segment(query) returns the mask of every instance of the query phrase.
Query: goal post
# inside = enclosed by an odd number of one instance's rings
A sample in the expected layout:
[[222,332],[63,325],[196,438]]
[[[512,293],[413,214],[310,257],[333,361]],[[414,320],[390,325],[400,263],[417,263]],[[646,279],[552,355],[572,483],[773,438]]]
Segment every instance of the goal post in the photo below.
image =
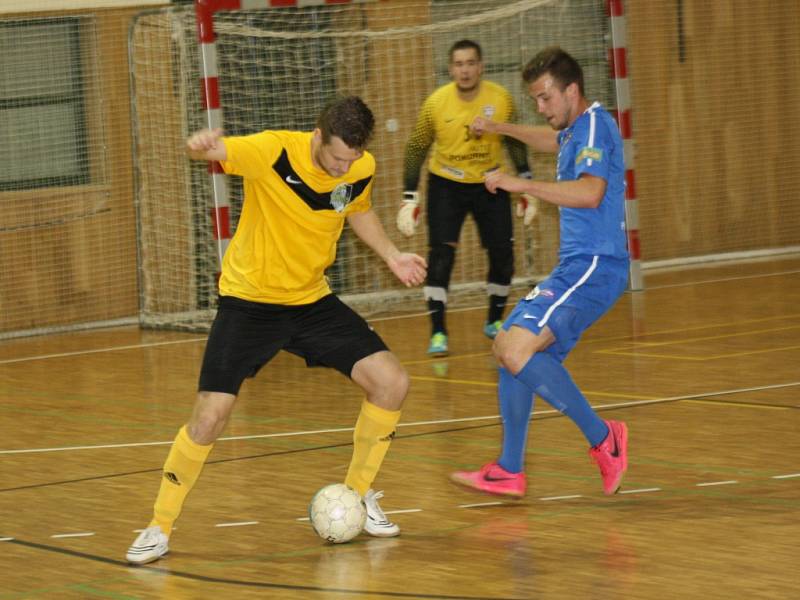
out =
[[[438,86],[448,82],[447,50],[457,39],[475,39],[484,48],[485,78],[502,84],[514,95],[521,123],[540,122],[520,80],[521,68],[539,48],[557,43],[574,55],[585,69],[587,95],[613,109],[615,94],[608,61],[609,19],[605,0],[198,0],[193,7],[174,6],[141,14],[132,25],[130,54],[135,123],[142,325],[205,330],[216,302],[216,280],[220,259],[235,228],[242,202],[241,181],[223,174],[217,164],[189,163],[182,148],[187,135],[202,127],[220,127],[229,135],[243,135],[267,129],[311,130],[322,107],[335,95],[350,93],[362,96],[376,116],[376,132],[369,148],[378,163],[372,205],[398,248],[426,255],[428,238],[423,226],[413,238],[402,238],[393,222],[402,195],[403,151],[423,99]],[[397,307],[424,309],[421,290],[407,290],[347,227],[337,247],[337,260],[327,273],[333,290],[364,315]],[[544,205],[532,228],[515,219],[515,285],[519,293],[550,270],[557,261],[558,221],[557,208]],[[453,306],[485,296],[486,258],[473,223],[469,219],[462,232],[449,298]],[[530,155],[537,177],[552,178],[555,170],[552,156]]]

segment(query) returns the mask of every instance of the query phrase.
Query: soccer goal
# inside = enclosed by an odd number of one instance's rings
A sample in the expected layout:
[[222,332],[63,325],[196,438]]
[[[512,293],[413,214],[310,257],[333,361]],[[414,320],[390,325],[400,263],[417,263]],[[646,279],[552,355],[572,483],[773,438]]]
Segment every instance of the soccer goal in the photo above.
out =
[[[378,163],[373,199],[374,207],[397,246],[426,256],[428,244],[423,226],[414,238],[404,239],[395,229],[394,218],[401,199],[403,152],[420,104],[431,91],[448,81],[447,50],[453,42],[468,37],[484,47],[485,78],[505,85],[515,96],[521,122],[538,122],[519,75],[522,67],[541,47],[557,43],[574,55],[585,69],[588,96],[614,108],[615,88],[608,64],[610,23],[605,0],[400,0],[333,2],[306,0],[203,0],[200,7],[176,6],[140,14],[132,25],[130,52],[135,126],[141,298],[141,320],[144,325],[193,329],[206,329],[215,305],[219,258],[234,232],[242,201],[241,182],[186,159],[182,145],[187,135],[198,128],[219,125],[231,136],[271,129],[311,130],[322,107],[336,94],[357,93],[369,104],[376,117],[376,134],[369,148]],[[333,289],[364,315],[404,306],[422,309],[422,290],[406,290],[357,237],[346,229],[337,249],[337,260],[328,273]],[[530,229],[516,222],[515,284],[522,288],[548,272],[555,263],[558,240],[557,210],[545,206]],[[449,298],[452,306],[483,294],[487,267],[474,224],[468,221],[463,231]],[[553,157],[530,157],[539,176],[551,177],[554,171]],[[205,23],[203,10],[212,16]]]

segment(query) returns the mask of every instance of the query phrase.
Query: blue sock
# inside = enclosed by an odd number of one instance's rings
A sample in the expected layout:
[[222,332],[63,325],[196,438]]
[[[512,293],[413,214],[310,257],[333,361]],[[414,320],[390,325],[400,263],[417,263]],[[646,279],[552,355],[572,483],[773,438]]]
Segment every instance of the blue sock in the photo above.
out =
[[550,354],[543,352],[536,352],[515,377],[527,385],[551,405],[574,421],[588,441],[591,447],[598,445],[608,436],[608,427],[590,406],[571,378],[567,370]]
[[501,367],[498,390],[500,412],[503,422],[503,441],[502,454],[497,463],[504,469],[512,473],[518,473],[523,471],[528,429],[534,399],[534,395],[531,389],[512,375],[505,369]]

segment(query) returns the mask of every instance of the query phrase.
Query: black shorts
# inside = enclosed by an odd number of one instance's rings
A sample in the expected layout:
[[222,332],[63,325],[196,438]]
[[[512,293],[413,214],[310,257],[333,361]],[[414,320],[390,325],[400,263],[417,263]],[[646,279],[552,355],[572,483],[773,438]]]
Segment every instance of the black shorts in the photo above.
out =
[[218,310],[207,341],[199,382],[199,391],[221,392],[237,395],[244,379],[253,376],[282,349],[305,359],[308,366],[326,366],[337,370],[349,377],[355,362],[377,352],[387,350],[387,346],[362,318],[332,293],[311,304],[295,306],[258,303],[227,296],[220,297]]
[[427,219],[429,230],[429,242],[431,246],[458,242],[462,226],[467,214],[471,212],[478,228],[482,246],[486,248],[513,245],[513,228],[509,193],[499,189],[496,194],[490,193],[482,183],[460,183],[430,173],[428,183],[427,206]]

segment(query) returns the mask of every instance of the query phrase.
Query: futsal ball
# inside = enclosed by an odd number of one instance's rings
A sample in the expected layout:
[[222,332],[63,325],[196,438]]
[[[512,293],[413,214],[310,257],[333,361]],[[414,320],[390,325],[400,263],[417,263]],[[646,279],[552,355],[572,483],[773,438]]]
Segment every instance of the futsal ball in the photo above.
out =
[[343,483],[338,483],[323,487],[313,497],[309,506],[309,515],[310,521],[316,533],[322,538],[333,543],[342,543],[350,541],[362,531],[367,517],[366,508],[359,493]]

